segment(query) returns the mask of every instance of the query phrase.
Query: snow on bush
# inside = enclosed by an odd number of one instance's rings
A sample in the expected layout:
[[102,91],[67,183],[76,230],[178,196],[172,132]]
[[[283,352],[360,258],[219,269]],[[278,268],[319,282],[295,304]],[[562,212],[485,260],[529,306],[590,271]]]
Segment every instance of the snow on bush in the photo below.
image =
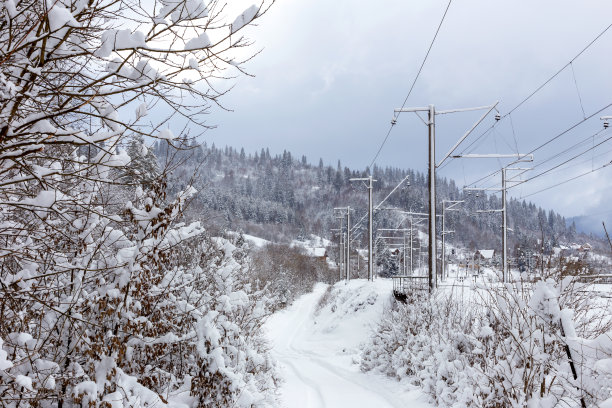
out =
[[[172,156],[160,161],[146,151],[142,140],[158,137],[166,145],[188,150],[195,145],[190,133],[207,126],[200,120],[227,90],[215,91],[208,80],[234,68],[235,51],[250,45],[245,37],[236,35],[230,20],[218,12],[208,14],[207,2],[200,0],[169,0],[129,3],[111,0],[9,1],[2,6],[0,38],[0,221],[0,405],[8,407],[64,407],[262,406],[273,397],[274,371],[258,328],[269,304],[264,295],[248,286],[245,257],[230,242],[211,240],[197,221],[185,224],[181,214],[194,191],[187,182],[173,187],[169,196],[166,182],[174,165]],[[179,135],[169,131],[175,114],[190,122]],[[268,2],[255,15],[249,14],[243,22],[247,26],[267,12]],[[150,105],[171,113],[144,117]],[[184,50],[184,44],[193,39],[200,48]],[[183,62],[194,59],[187,75]],[[208,31],[212,44],[202,49]],[[224,9],[223,1],[212,9]]]
[[577,285],[570,277],[557,282],[551,280],[538,282],[532,287],[520,284],[478,288],[470,301],[461,300],[449,293],[439,292],[432,297],[420,296],[408,300],[407,304],[396,303],[384,316],[362,353],[361,369],[365,371],[375,370],[422,387],[437,405],[451,407],[522,407],[595,406],[612,397],[610,366],[612,347],[609,318],[594,322],[590,317],[603,314],[609,316],[609,310],[586,294],[584,285]]
[[185,202],[194,191],[188,189],[171,202],[162,199],[164,183],[158,181],[152,190],[135,189],[133,200],[125,204],[121,227],[93,218],[75,224],[89,232],[78,257],[72,257],[71,263],[87,261],[92,274],[81,271],[72,276],[53,274],[62,279],[61,290],[45,298],[45,304],[54,303],[52,307],[20,301],[14,309],[15,297],[23,289],[16,283],[3,291],[3,320],[0,356],[0,397],[6,398],[6,406],[19,406],[22,398],[47,407],[58,401],[64,406],[121,407],[125,406],[240,407],[273,406],[277,378],[274,364],[269,355],[260,327],[269,310],[270,302],[261,291],[253,290],[249,284],[247,254],[226,239],[207,237],[198,223],[186,224],[177,222]]

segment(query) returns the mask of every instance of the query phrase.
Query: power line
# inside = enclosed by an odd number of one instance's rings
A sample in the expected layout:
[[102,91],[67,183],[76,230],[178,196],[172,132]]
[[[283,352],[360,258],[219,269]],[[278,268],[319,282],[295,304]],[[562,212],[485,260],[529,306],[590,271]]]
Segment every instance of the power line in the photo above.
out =
[[[550,161],[562,156],[562,155],[571,151],[587,142],[591,139],[596,137],[600,134],[606,130],[605,128],[598,131],[594,134],[589,136],[569,147],[558,153],[539,163],[533,166],[533,168],[538,167]],[[594,146],[590,149],[588,151],[592,150],[598,146]],[[608,140],[610,139],[605,139]]]
[[[599,159],[601,157],[606,156],[612,153],[612,149],[610,149],[594,156],[585,160],[574,163],[572,165],[568,166],[560,170],[567,170],[567,169],[582,165],[595,159]],[[556,171],[554,171],[550,173],[556,173]]]
[[509,115],[521,106],[526,102],[556,77],[569,66],[578,58],[589,48],[601,37],[612,27],[612,24],[610,24],[590,42],[575,56],[567,63],[538,87],[518,104],[504,115],[503,118]]
[[[453,0],[449,0],[442,17],[424,58],[405,98],[402,104],[402,108],[404,108],[411,94],[422,71],[439,33],[446,16]],[[399,116],[399,113],[394,117],[383,141],[377,151],[369,166],[371,172],[373,171],[373,167],[379,155],[387,141],[396,122],[397,116]],[[400,181],[397,185],[382,202],[378,204],[377,208],[385,202],[399,187],[406,179],[407,177]],[[353,229],[359,227],[365,216],[354,225]]]
[[[408,174],[399,182],[383,200],[378,204],[375,206],[374,211],[378,210],[383,203],[399,188],[404,181],[408,180],[408,179],[410,175]],[[358,228],[366,217],[367,217],[367,213],[352,227],[352,231]]]
[[[540,173],[525,180],[518,181],[517,184],[508,187],[508,189],[513,188],[520,185],[530,181],[543,175],[547,174],[556,170],[564,165],[589,152],[592,151],[603,144],[612,139],[612,135],[599,143],[589,148],[582,152],[577,154],[561,163],[546,170]],[[548,162],[557,158],[583,144],[588,141],[588,140],[597,136],[606,129],[602,129],[594,134],[589,136],[585,138],[579,142],[552,156],[540,163],[535,165],[530,169],[532,170]]]
[[[546,146],[564,135],[568,133],[588,120],[594,117],[611,106],[612,106],[612,103],[610,103],[595,112],[573,124],[568,128],[559,133],[548,140],[527,153],[527,155],[532,154],[536,151]],[[494,175],[498,174],[501,170],[496,170],[496,171],[485,176],[475,181],[468,184],[467,186],[472,186]]]
[[574,82],[576,89],[577,94],[579,101],[580,107],[583,114],[583,117],[586,116],[579,87],[577,81],[573,64],[570,63],[572,74]]
[[[412,92],[419,77],[426,62],[434,44],[452,2],[452,0],[449,0],[443,15],[432,40],[426,53],[426,54],[414,79],[408,93],[403,101],[402,108],[405,106]],[[386,143],[395,124],[397,118],[399,114],[392,119],[391,125],[383,141],[374,157],[371,162],[369,167],[371,170],[382,149]]]
[[586,153],[593,150],[597,147],[612,139],[612,135],[601,142],[580,153],[549,169],[541,172],[534,176],[522,181],[515,185],[508,187],[508,189],[512,188],[524,183],[528,182],[532,180],[548,173],[581,156]]
[[379,147],[377,152],[369,165],[370,171],[372,171],[374,165],[376,160],[378,157],[382,149],[386,143],[395,124],[393,121],[383,141]]
[[[604,128],[578,142],[562,151],[555,154],[541,162],[538,163],[532,166],[531,169],[532,170],[545,164],[571,151],[587,142],[592,138],[594,138],[606,130],[605,128]],[[551,172],[570,161],[571,161],[582,155],[587,153],[593,150],[600,145],[611,139],[612,138],[608,138],[596,146],[594,144],[592,147],[568,160],[565,162],[546,171],[546,173]],[[518,185],[528,181],[536,177],[536,175],[530,179],[526,180],[522,180]],[[486,188],[492,188],[495,184],[485,187]],[[491,175],[496,175],[499,171],[493,174]]]
[[540,149],[551,143],[569,132],[585,122],[590,119],[597,115],[611,106],[612,106],[612,102],[598,110],[587,117],[585,117],[568,128],[540,145],[526,154],[531,154]]
[[524,199],[525,198],[548,190],[577,179],[582,177],[600,170],[612,164],[612,161],[611,161],[597,168],[581,174],[553,185],[537,191],[520,197],[520,199]]
[[[473,146],[475,149],[478,145],[474,146],[474,145],[490,132],[496,125],[510,115],[524,104],[555,78],[576,60],[594,44],[612,27],[612,23],[602,31],[568,62],[528,95],[506,113],[497,120],[488,128],[484,131],[473,141],[465,148],[461,152],[460,154],[464,154]],[[511,124],[514,132],[514,126],[512,122]]]

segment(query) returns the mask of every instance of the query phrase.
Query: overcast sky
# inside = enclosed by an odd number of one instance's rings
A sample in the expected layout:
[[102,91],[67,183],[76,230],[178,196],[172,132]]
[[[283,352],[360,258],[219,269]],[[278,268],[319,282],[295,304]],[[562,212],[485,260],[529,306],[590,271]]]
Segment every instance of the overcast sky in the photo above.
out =
[[[207,142],[245,148],[249,153],[267,146],[276,154],[286,149],[316,164],[320,158],[334,166],[338,160],[352,168],[363,169],[370,164],[389,127],[394,108],[400,107],[413,81],[448,2],[444,0],[419,1],[279,0],[248,34],[264,51],[246,66],[255,77],[242,77],[224,101],[233,113],[215,112],[209,120],[219,127],[207,134]],[[437,110],[487,105],[497,101],[502,116],[566,64],[612,22],[612,1],[518,0],[494,1],[454,0],[407,106],[435,105]],[[612,102],[612,28],[567,69],[490,132],[472,153],[526,153]],[[611,219],[612,166],[536,195],[527,195],[612,161],[611,140],[557,170],[510,190],[511,196],[525,198],[570,217],[592,213],[599,219]],[[427,129],[414,114],[402,114],[375,163],[427,171]],[[603,132],[602,115],[612,115],[610,107],[535,153],[533,176],[611,137],[612,130]],[[437,153],[438,161],[483,112],[471,112],[437,117]],[[460,187],[500,168],[506,161],[494,160],[456,159],[440,170],[438,176],[453,178]],[[494,122],[492,114],[462,146],[466,146]],[[579,141],[585,142],[556,160],[545,161]],[[484,187],[497,186],[500,175],[486,181]]]

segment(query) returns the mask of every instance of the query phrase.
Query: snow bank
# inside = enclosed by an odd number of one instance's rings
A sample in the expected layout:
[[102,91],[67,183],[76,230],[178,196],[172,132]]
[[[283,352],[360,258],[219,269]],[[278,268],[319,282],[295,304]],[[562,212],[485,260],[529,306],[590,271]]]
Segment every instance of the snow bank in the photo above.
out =
[[422,393],[409,385],[399,385],[395,382],[378,374],[359,372],[359,354],[361,347],[378,321],[389,300],[392,287],[391,281],[380,279],[374,282],[362,280],[352,280],[346,284],[342,281],[331,287],[318,283],[312,292],[298,299],[288,308],[273,315],[264,326],[272,345],[272,354],[279,361],[285,382],[281,389],[281,406],[296,408],[324,407],[379,408],[408,406],[418,408],[430,407]]

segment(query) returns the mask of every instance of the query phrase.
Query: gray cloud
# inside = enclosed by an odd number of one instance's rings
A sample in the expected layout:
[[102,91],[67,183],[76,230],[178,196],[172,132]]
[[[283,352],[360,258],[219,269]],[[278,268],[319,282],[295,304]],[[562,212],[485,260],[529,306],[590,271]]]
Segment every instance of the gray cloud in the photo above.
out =
[[[216,143],[242,146],[251,151],[268,145],[275,153],[287,148],[297,154],[306,154],[313,163],[321,157],[330,164],[337,159],[355,168],[365,168],[370,162],[387,129],[395,107],[401,104],[420,64],[447,2],[403,2],[384,0],[374,3],[347,1],[293,0],[279,2],[250,34],[265,51],[248,65],[255,78],[242,78],[224,102],[234,109],[234,113],[219,113],[210,119],[220,127],[207,136]],[[454,2],[408,105],[421,106],[434,103],[441,108],[477,106],[499,100],[502,115],[566,63],[612,21],[612,1],[455,1]],[[583,107],[587,115],[612,101],[612,76],[609,72],[612,28],[589,50],[532,99],[496,128],[477,150],[482,153],[529,151],[581,119]],[[606,210],[610,197],[610,173],[610,168],[529,198],[541,205],[554,208],[567,216]],[[403,115],[376,163],[426,170],[426,129],[414,115]],[[469,113],[438,118],[438,158],[442,155],[475,120],[480,113]],[[440,176],[453,178],[461,185],[498,168],[503,161],[455,161],[440,171]],[[601,129],[602,123],[595,117],[536,153],[536,164]],[[520,197],[577,174],[588,167],[574,166],[566,172],[547,175],[511,191],[513,196]],[[599,164],[612,159],[612,155],[605,155],[589,164]],[[612,148],[612,143],[596,150],[596,154]],[[539,166],[543,170],[557,162]],[[481,129],[491,124],[489,119]]]

